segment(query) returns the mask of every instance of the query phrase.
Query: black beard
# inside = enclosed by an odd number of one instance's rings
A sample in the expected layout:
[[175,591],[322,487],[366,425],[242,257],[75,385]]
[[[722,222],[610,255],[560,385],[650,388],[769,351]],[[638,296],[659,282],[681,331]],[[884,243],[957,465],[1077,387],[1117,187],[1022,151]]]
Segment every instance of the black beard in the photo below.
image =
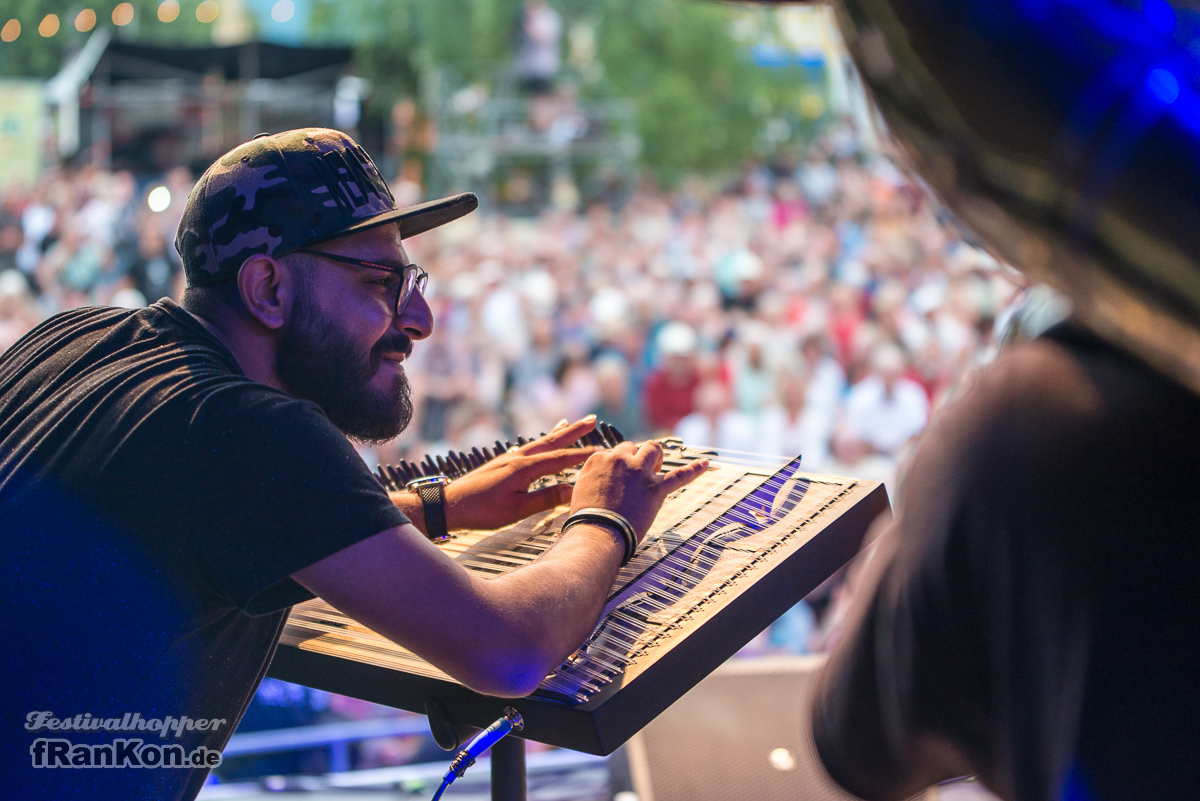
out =
[[393,439],[408,426],[413,414],[410,386],[405,375],[401,372],[399,389],[394,396],[373,390],[370,383],[380,367],[384,352],[412,353],[412,341],[406,336],[394,331],[378,342],[367,355],[341,331],[334,321],[324,316],[319,307],[304,293],[300,293],[293,317],[281,332],[277,358],[277,372],[286,390],[293,396],[316,403],[336,427],[352,440],[368,445],[378,445]]

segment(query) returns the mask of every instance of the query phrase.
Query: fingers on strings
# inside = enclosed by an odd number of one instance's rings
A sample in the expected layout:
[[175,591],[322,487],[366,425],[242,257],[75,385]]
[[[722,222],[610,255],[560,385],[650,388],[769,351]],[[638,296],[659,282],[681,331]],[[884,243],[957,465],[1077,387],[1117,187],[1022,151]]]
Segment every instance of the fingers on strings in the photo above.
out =
[[660,486],[663,491],[668,494],[692,482],[708,469],[709,463],[708,459],[701,459],[685,466],[675,468],[664,476]]

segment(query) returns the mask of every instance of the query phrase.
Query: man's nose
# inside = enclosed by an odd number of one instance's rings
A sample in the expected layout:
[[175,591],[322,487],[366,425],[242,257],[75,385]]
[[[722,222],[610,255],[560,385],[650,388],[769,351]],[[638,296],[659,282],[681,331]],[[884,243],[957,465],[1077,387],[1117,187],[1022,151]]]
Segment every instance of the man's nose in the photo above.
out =
[[434,328],[434,320],[432,312],[423,294],[419,291],[414,290],[403,312],[395,318],[394,325],[411,339],[416,340],[424,339],[430,336]]

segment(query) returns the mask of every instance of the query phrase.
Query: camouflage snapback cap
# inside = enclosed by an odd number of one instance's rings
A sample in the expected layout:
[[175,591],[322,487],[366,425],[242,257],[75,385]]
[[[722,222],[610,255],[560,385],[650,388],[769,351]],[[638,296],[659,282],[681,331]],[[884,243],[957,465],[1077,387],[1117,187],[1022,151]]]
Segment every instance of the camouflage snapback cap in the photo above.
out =
[[279,256],[316,243],[389,222],[398,222],[402,237],[410,237],[459,218],[478,207],[478,198],[470,192],[399,209],[373,161],[348,135],[332,129],[310,128],[257,137],[225,154],[204,172],[188,198],[175,239],[189,287],[210,284],[234,278],[247,258],[259,254]]

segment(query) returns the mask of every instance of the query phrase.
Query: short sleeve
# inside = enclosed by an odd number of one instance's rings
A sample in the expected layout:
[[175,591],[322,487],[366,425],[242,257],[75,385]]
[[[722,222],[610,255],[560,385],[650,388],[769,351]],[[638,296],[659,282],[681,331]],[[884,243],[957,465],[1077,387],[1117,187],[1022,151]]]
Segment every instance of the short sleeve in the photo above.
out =
[[248,614],[266,614],[312,597],[290,575],[368,537],[410,521],[390,500],[345,436],[330,423],[318,406],[246,380],[215,390],[200,404],[188,423],[185,463],[189,484],[186,518],[191,548],[204,580]]

